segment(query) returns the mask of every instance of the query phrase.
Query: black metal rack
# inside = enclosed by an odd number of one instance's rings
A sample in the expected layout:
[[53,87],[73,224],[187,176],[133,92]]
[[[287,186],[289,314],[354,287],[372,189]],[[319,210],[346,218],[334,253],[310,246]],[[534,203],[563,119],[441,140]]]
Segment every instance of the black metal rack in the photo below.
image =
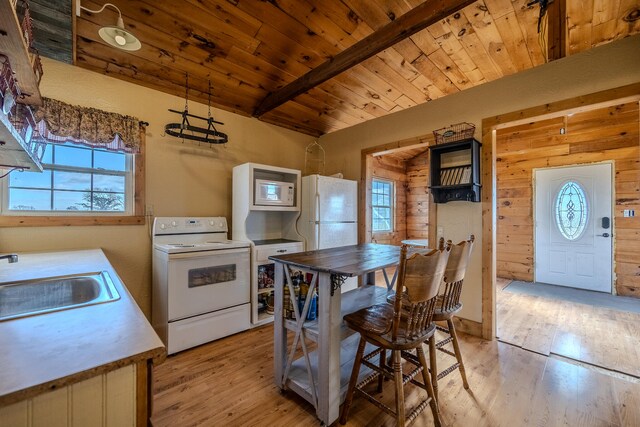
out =
[[446,203],[450,201],[463,201],[480,202],[481,193],[480,174],[480,148],[482,144],[473,138],[463,140],[430,147],[430,187],[435,203]]

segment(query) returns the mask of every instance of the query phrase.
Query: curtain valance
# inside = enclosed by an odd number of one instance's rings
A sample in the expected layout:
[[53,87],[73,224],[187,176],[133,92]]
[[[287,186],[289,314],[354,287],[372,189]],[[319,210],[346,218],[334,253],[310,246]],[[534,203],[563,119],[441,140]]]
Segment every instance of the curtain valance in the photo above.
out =
[[140,145],[140,123],[137,118],[104,111],[97,109],[72,105],[50,98],[43,98],[43,106],[38,108],[35,115],[39,136],[51,142],[71,142],[98,148],[103,148],[114,151],[138,153]]

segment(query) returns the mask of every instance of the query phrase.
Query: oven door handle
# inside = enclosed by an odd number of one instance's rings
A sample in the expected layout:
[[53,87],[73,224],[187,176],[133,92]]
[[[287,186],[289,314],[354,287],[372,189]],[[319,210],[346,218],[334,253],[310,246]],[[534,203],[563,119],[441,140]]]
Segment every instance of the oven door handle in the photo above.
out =
[[234,254],[246,253],[248,256],[249,248],[235,248],[237,249],[211,250],[201,251],[181,253],[170,254],[168,259],[189,259],[207,257],[213,257],[221,255]]

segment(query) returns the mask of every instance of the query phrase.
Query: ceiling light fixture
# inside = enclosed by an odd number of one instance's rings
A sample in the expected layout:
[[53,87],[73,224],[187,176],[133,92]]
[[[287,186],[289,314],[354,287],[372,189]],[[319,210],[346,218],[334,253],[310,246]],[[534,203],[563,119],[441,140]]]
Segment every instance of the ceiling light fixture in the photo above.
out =
[[118,7],[110,3],[106,3],[98,10],[92,10],[82,6],[79,0],[77,2],[76,15],[80,16],[82,10],[96,14],[103,12],[105,8],[109,6],[117,10],[119,15],[115,26],[106,26],[101,28],[98,32],[99,36],[107,43],[112,46],[123,50],[132,51],[138,51],[141,47],[141,42],[130,32],[125,29],[121,13]]

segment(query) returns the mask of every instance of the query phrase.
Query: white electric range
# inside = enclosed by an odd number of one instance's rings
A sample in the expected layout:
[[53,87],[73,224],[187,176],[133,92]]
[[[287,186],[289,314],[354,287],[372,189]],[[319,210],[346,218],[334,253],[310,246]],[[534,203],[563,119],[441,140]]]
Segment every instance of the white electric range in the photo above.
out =
[[250,248],[248,242],[227,240],[228,227],[225,217],[162,217],[155,219],[153,227],[153,256],[152,325],[167,347],[168,354],[172,354],[207,342],[249,329],[250,325]]

